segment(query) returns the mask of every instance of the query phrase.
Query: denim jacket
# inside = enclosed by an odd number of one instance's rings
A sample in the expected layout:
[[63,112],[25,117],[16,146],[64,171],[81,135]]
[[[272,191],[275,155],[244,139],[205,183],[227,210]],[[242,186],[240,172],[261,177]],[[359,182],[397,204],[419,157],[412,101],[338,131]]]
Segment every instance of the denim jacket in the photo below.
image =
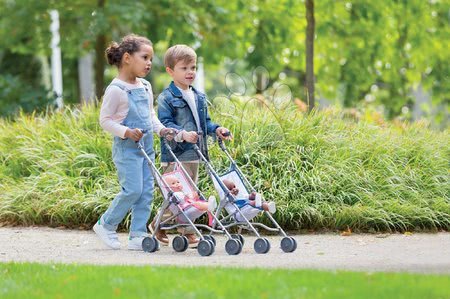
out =
[[[158,117],[163,125],[180,130],[201,132],[202,133],[197,144],[201,150],[203,155],[208,159],[207,143],[206,142],[207,135],[215,136],[215,132],[219,125],[212,122],[207,110],[207,100],[206,95],[192,88],[195,98],[201,128],[197,128],[196,122],[192,112],[187,102],[183,97],[181,92],[173,82],[158,96]],[[171,140],[170,145],[173,152],[180,161],[191,161],[200,160],[193,148],[193,144],[184,141],[178,143]],[[164,145],[162,138],[161,140],[161,162],[173,162],[174,160]]]

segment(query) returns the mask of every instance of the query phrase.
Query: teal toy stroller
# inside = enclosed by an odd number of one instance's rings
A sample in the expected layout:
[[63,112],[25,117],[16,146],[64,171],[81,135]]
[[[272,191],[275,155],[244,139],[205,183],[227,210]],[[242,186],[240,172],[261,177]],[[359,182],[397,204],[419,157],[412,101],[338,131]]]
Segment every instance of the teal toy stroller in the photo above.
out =
[[[255,189],[246,178],[236,163],[232,158],[222,139],[218,139],[218,144],[230,161],[230,166],[228,171],[220,175],[216,172],[211,164],[202,154],[198,147],[194,147],[198,155],[207,167],[208,172],[213,181],[216,190],[220,198],[219,205],[216,210],[214,220],[211,225],[213,229],[218,225],[228,229],[235,226],[239,228],[239,233],[232,236],[240,240],[244,244],[244,239],[240,232],[245,229],[254,233],[257,237],[254,243],[254,248],[255,252],[263,254],[268,252],[271,246],[267,238],[262,237],[259,233],[256,227],[262,228],[271,232],[277,232],[283,236],[280,243],[281,249],[285,252],[294,252],[297,247],[297,241],[292,237],[288,236],[268,211],[264,210],[260,207],[250,204],[249,200],[244,200],[251,194],[257,194]],[[269,227],[261,223],[254,222],[251,220],[261,213],[268,217],[274,227]],[[231,193],[229,189],[224,183],[226,179],[233,181],[239,190],[239,194],[236,196]]]

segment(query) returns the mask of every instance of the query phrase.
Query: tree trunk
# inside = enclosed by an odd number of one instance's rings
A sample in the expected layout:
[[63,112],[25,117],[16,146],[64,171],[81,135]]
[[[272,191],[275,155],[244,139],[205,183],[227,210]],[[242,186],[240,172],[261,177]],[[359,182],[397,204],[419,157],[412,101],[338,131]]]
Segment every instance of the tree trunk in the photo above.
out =
[[305,0],[306,16],[307,23],[306,34],[306,80],[306,97],[309,112],[313,109],[315,105],[314,92],[314,66],[313,62],[314,54],[314,33],[315,29],[314,8],[314,0]]
[[97,36],[96,42],[95,53],[96,51],[95,66],[95,84],[96,96],[99,101],[101,97],[102,97],[104,89],[104,75],[105,61],[104,52],[106,45],[106,39],[105,35],[101,34]]
[[262,94],[265,88],[264,84],[265,78],[264,78],[262,73],[261,72],[257,72],[256,75],[256,94]]
[[[105,34],[101,33],[101,34],[97,35],[96,39],[95,50],[95,90],[97,99],[100,100],[103,94],[104,90],[104,78],[105,58],[104,53],[106,46],[106,38]],[[99,9],[103,9],[105,4],[105,0],[98,0],[97,5]]]
[[94,87],[93,80],[94,82],[93,73],[93,64],[94,56],[92,52],[90,52],[83,56],[78,59],[78,78],[79,84],[80,102],[83,104],[91,104],[95,103]]

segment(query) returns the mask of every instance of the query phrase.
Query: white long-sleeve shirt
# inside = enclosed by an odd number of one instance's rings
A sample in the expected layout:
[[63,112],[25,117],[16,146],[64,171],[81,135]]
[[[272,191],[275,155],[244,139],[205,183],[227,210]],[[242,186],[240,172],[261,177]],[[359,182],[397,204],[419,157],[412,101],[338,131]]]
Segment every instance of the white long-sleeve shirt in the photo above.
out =
[[[106,89],[100,112],[100,126],[106,131],[121,138],[125,138],[125,134],[127,127],[121,124],[126,117],[129,110],[127,93],[117,86],[113,85]],[[148,84],[149,102],[150,116],[153,127],[153,131],[160,136],[160,132],[164,127],[157,117],[153,105],[153,101],[154,101],[152,89],[150,84]],[[131,84],[116,78],[110,83],[117,83],[124,86],[129,90],[140,88],[144,88],[144,85],[139,79],[137,84]]]
[[[181,92],[184,99],[185,99],[189,106],[196,122],[197,128],[201,129],[200,128],[200,123],[198,114],[197,109],[194,92],[192,91],[192,87],[189,87],[189,88],[185,90],[181,88],[176,85],[176,86],[180,91]],[[183,142],[182,134],[186,130],[182,130],[178,132],[178,133],[175,137],[175,141],[178,142]]]

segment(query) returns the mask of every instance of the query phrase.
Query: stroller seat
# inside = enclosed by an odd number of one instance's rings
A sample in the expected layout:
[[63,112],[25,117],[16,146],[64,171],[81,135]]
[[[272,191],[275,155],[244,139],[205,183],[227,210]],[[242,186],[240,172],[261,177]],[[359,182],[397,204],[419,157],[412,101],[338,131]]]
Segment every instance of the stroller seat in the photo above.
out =
[[[163,143],[176,162],[174,171],[161,175],[161,174],[151,158],[147,155],[142,144],[138,141],[137,146],[147,161],[157,185],[162,193],[163,199],[162,205],[149,228],[152,232],[152,236],[144,238],[142,242],[142,247],[145,252],[156,252],[159,248],[159,243],[156,237],[156,232],[160,229],[166,230],[181,227],[190,227],[200,238],[197,247],[198,253],[202,256],[209,256],[214,252],[216,244],[215,238],[211,235],[204,235],[199,229],[204,228],[211,232],[216,232],[225,233],[228,238],[225,247],[228,254],[236,255],[242,251],[242,243],[235,239],[227,232],[226,228],[222,226],[220,231],[213,229],[211,226],[213,220],[219,221],[211,211],[215,211],[216,203],[215,197],[211,196],[207,199],[198,188],[175,155],[172,151],[170,146],[164,138]],[[176,252],[184,252],[188,247],[188,238],[184,235],[177,235],[172,242],[172,246]],[[207,211],[210,225],[194,224],[194,220],[204,214]],[[174,215],[164,220],[163,218],[165,210],[170,210]],[[178,224],[172,225],[165,225],[174,219],[178,220]],[[171,182],[168,178],[172,175]]]
[[[181,169],[177,168],[173,171],[168,173],[163,174],[162,177],[167,183],[168,178],[177,178],[182,187],[183,192],[179,191],[173,192],[172,194],[179,202],[179,207],[183,210],[185,215],[181,213],[176,205],[169,205],[169,209],[176,217],[177,222],[185,224],[188,223],[187,216],[192,222],[198,218],[203,215],[207,211],[202,211],[196,207],[196,203],[200,201],[203,202],[199,197],[196,191],[190,183],[186,176]],[[168,200],[170,199],[169,196],[170,190],[166,187],[161,188],[164,197]],[[164,184],[159,185],[164,187]]]
[[[249,193],[244,183],[238,173],[234,170],[230,170],[230,171],[220,176],[219,176],[222,181],[226,179],[231,180],[236,186],[240,190],[234,202],[241,211],[244,216],[249,220],[251,220],[264,210],[260,207],[255,207],[251,205],[248,199]],[[235,206],[228,202],[227,196],[215,178],[213,177],[214,186],[219,195],[221,206],[225,208],[225,209],[229,215],[233,215],[234,219],[239,222],[244,222],[245,220],[241,214],[237,210]]]
[[[292,252],[296,250],[297,244],[295,239],[288,236],[272,216],[276,209],[273,201],[268,203],[266,201],[261,204],[265,205],[263,210],[254,206],[259,205],[260,199],[256,195],[255,203],[250,204],[249,195],[249,190],[257,195],[256,191],[239,168],[224,144],[222,139],[218,138],[218,144],[230,161],[230,167],[228,172],[222,175],[218,174],[208,159],[203,155],[198,147],[193,146],[197,153],[206,166],[210,177],[220,198],[220,204],[214,216],[218,219],[218,223],[223,225],[222,223],[228,222],[228,219],[235,220],[235,223],[228,223],[224,226],[229,229],[235,224],[239,230],[246,229],[253,232],[257,237],[254,243],[254,248],[257,253],[267,253],[270,249],[270,244],[268,240],[260,235],[255,227],[261,227],[268,231],[280,233],[283,237],[280,244],[281,248],[284,252]],[[272,223],[274,227],[269,227],[262,223],[257,223],[250,220],[254,219],[259,213],[263,213]],[[219,218],[222,210],[226,210],[229,215]],[[235,186],[223,181],[228,178]],[[243,238],[239,232],[238,236],[243,242]],[[238,193],[235,197],[236,192],[235,188],[239,189]],[[212,223],[213,228],[216,223]]]

